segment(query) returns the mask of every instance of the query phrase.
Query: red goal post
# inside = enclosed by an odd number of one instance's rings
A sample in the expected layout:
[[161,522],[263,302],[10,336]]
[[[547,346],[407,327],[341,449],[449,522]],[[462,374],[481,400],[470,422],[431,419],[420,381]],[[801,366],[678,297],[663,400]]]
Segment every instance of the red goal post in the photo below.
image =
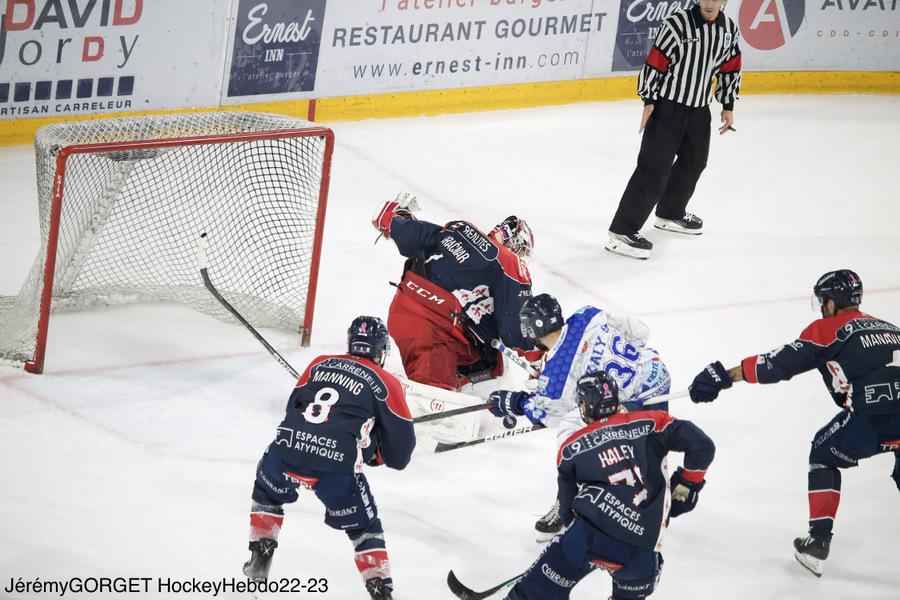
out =
[[175,301],[227,321],[232,319],[205,290],[196,263],[196,243],[201,232],[209,236],[209,270],[225,294],[255,326],[298,330],[303,346],[310,342],[334,140],[331,129],[279,115],[225,111],[101,120],[42,127],[36,138],[42,248],[18,297],[0,298],[0,357],[37,374],[43,370],[51,309],[88,307],[138,301]]

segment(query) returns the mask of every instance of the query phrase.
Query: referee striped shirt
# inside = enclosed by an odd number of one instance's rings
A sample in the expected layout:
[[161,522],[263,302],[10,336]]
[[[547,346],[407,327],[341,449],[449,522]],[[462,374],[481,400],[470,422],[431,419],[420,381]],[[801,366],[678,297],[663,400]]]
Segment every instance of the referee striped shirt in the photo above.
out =
[[736,24],[721,11],[714,23],[707,23],[701,14],[700,6],[696,5],[687,11],[679,11],[664,21],[652,46],[638,79],[638,92],[647,105],[661,98],[692,107],[705,107],[711,102],[713,78],[718,77],[715,96],[725,110],[732,110],[739,91],[741,75],[741,54],[738,41],[739,33]]

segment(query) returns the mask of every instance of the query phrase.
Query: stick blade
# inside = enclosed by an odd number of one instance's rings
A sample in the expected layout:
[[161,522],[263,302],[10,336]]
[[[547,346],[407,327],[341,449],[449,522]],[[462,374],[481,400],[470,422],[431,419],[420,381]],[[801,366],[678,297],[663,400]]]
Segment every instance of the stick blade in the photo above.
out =
[[462,600],[479,600],[484,597],[463,585],[457,578],[452,570],[448,574],[447,581],[448,587],[454,595]]

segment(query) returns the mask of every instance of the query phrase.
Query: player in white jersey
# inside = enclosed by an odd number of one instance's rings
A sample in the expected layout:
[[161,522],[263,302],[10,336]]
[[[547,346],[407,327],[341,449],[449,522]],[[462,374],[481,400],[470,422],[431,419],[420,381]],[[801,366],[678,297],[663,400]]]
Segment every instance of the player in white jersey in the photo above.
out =
[[[548,352],[535,392],[501,390],[491,393],[492,413],[498,416],[526,416],[532,423],[558,427],[557,438],[560,444],[583,425],[577,406],[575,393],[578,379],[586,374],[603,370],[619,385],[622,405],[629,410],[638,410],[645,401],[669,392],[671,378],[657,351],[646,345],[650,332],[646,324],[634,317],[614,314],[591,305],[581,308],[564,321],[559,303],[549,294],[540,294],[528,300],[521,310],[520,316],[523,335]],[[547,541],[562,530],[562,522],[558,514],[557,504],[536,524],[539,541]],[[667,410],[667,403],[653,407],[658,410]]]

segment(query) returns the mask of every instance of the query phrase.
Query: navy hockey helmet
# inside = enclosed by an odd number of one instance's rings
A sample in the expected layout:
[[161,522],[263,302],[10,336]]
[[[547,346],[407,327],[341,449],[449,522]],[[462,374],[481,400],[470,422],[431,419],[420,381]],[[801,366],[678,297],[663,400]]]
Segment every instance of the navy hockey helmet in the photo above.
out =
[[534,341],[562,328],[564,323],[561,308],[557,300],[549,294],[540,294],[529,299],[520,310],[520,323],[522,335],[527,339]]
[[521,258],[525,258],[531,255],[532,250],[534,246],[534,237],[531,229],[525,220],[514,216],[509,216],[491,230],[490,235],[497,241]]
[[348,354],[368,358],[382,366],[390,348],[390,341],[387,329],[383,321],[379,317],[365,316],[359,316],[353,320],[347,332],[348,346]]
[[861,280],[856,273],[848,268],[829,272],[820,277],[814,286],[813,292],[814,300],[814,308],[821,309],[827,299],[834,300],[836,310],[854,306],[859,306],[862,300],[863,288]]
[[617,412],[619,405],[619,389],[617,383],[603,370],[584,375],[578,380],[576,388],[577,400],[582,418],[586,423],[607,417]]

